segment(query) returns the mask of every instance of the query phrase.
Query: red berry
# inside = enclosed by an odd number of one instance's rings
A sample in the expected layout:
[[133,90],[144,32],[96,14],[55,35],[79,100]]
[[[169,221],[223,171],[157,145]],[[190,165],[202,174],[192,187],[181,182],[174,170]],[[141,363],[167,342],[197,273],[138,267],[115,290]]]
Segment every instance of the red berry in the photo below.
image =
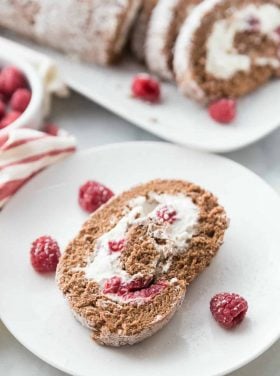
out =
[[102,205],[105,203],[114,195],[112,191],[103,185],[97,182],[93,181],[89,181],[87,182],[81,186],[79,192],[79,203],[82,208],[86,211],[90,213],[94,212],[96,210]]
[[6,107],[5,103],[1,100],[0,101],[0,118],[1,120],[4,116],[6,112]]
[[167,206],[165,206],[161,208],[156,212],[158,218],[164,223],[168,222],[168,223],[172,224],[176,221],[177,217],[176,219],[177,212],[172,208]]
[[8,113],[2,118],[2,119],[0,123],[0,129],[3,128],[4,128],[11,124],[21,116],[21,113],[16,111],[12,111]]
[[139,298],[144,299],[150,298],[148,299],[150,299],[154,297],[160,293],[167,285],[166,283],[162,282],[158,282],[146,288],[143,288],[143,289],[130,292],[127,293],[122,297],[126,300],[131,300]]
[[109,248],[111,252],[121,252],[123,250],[125,242],[125,239],[122,239],[118,241],[109,241],[108,246],[109,244]]
[[31,257],[31,263],[33,267],[37,272],[41,273],[54,272],[56,269],[60,256],[60,250],[58,244],[55,240],[48,236],[42,236],[35,240],[32,245],[30,253]]
[[[6,95],[0,92],[0,101],[2,101],[4,103],[8,103],[9,101],[9,96]],[[1,76],[1,72],[0,74]]]
[[154,78],[146,74],[140,74],[136,76],[135,76],[132,83],[132,88],[131,86],[132,93],[135,98],[138,98],[148,102],[155,103],[160,101],[161,93],[160,85],[158,81]]
[[248,309],[248,304],[246,300],[242,297],[236,294],[230,293],[219,293],[212,298],[210,302],[210,309],[213,316],[216,321],[222,326],[227,329],[230,329],[235,327],[242,322],[245,316]]
[[26,79],[24,75],[18,68],[12,66],[8,66],[3,68],[0,75],[0,92],[1,92],[8,95],[12,95],[17,89],[26,87]]
[[112,278],[106,281],[103,291],[104,294],[113,293],[117,293],[120,287],[121,283],[121,279],[118,277],[112,277]]
[[150,278],[138,278],[128,283],[122,283],[118,291],[118,295],[121,296],[122,296],[130,292],[134,292],[139,290],[147,288],[151,283],[153,278],[149,277]]
[[221,99],[209,105],[208,110],[209,113],[212,118],[216,121],[220,123],[226,124],[230,123],[235,119],[236,115],[236,101],[229,99]]
[[103,291],[104,294],[116,294],[121,297],[125,300],[133,300],[139,298],[144,299],[151,298],[155,296],[163,290],[167,285],[167,283],[160,281],[151,285],[150,285],[152,281],[152,277],[144,279],[145,278],[139,278],[132,281],[128,283],[122,283],[120,277],[113,277],[106,281]]
[[21,88],[19,89],[17,89],[13,94],[11,98],[10,104],[12,109],[16,111],[23,112],[25,111],[29,104],[31,99],[31,92],[29,89]]

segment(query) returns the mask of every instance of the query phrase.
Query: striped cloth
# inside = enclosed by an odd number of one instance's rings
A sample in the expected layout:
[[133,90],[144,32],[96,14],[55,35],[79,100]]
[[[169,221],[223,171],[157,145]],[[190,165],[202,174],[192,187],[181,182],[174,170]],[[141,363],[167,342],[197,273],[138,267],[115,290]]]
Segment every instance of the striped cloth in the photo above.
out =
[[62,131],[58,131],[55,136],[52,127],[50,134],[36,130],[24,128],[11,130],[9,133],[0,134],[0,210],[4,205],[16,192],[24,184],[37,173],[46,167],[56,162],[74,152],[76,147],[75,138]]

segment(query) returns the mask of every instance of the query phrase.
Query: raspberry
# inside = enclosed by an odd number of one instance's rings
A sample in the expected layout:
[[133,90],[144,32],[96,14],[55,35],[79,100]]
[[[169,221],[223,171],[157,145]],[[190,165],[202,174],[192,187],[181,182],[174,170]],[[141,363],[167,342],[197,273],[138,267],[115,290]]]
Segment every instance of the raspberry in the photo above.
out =
[[12,95],[17,89],[26,87],[26,80],[24,75],[20,70],[15,67],[11,66],[8,66],[3,68],[0,75],[0,91],[5,94],[10,95]]
[[19,88],[21,89],[17,89],[13,94],[11,98],[10,104],[12,109],[19,112],[24,112],[28,105],[29,105],[31,98],[31,91],[27,89],[23,88]]
[[121,279],[118,277],[112,277],[112,278],[106,281],[103,291],[104,294],[113,293],[117,293],[120,287],[121,283]]
[[131,86],[132,93],[135,98],[138,98],[148,102],[155,103],[160,101],[161,93],[160,85],[158,81],[150,76],[146,74],[140,74],[136,76],[135,76],[132,83],[132,88]]
[[1,100],[0,101],[0,119],[2,119],[5,115],[6,110],[6,106],[4,102]]
[[151,277],[147,278],[139,278],[132,281],[128,283],[122,283],[118,291],[118,295],[121,296],[122,296],[130,292],[135,292],[135,291],[147,288],[151,283],[153,278]]
[[222,99],[209,105],[208,110],[209,113],[212,118],[216,121],[220,123],[227,124],[231,123],[235,118],[236,116],[236,103],[234,100],[228,99]]
[[109,244],[109,248],[111,252],[121,252],[123,250],[125,242],[125,239],[122,239],[118,241],[109,241],[108,246]]
[[86,211],[90,213],[94,212],[96,210],[102,205],[105,203],[114,195],[112,191],[103,185],[97,182],[93,181],[89,181],[87,182],[81,186],[79,192],[79,203],[82,208]]
[[42,236],[35,240],[32,245],[30,253],[31,257],[31,263],[33,267],[37,272],[41,273],[54,272],[56,269],[60,256],[60,250],[58,244],[55,240],[48,236]]
[[280,26],[278,26],[274,31],[274,32],[278,37],[279,39],[280,35]]
[[216,321],[222,326],[227,329],[231,329],[233,328],[242,322],[245,316],[248,309],[248,304],[246,300],[240,296],[236,294],[230,293],[219,293],[212,298],[210,302],[210,309],[213,316]]
[[145,299],[154,297],[168,285],[164,282],[160,281],[150,286],[153,278],[151,277],[145,279],[141,278],[136,279],[128,283],[122,283],[120,277],[113,277],[106,281],[103,291],[104,294],[113,293],[111,294],[116,294],[121,297],[125,300],[131,300],[139,298]]
[[11,124],[21,116],[21,113],[16,111],[12,111],[8,113],[2,118],[2,119],[0,123],[0,129],[5,127]]
[[165,222],[172,224],[176,221],[177,217],[176,219],[177,212],[174,209],[170,207],[165,206],[161,208],[156,212],[157,217],[164,223],[167,223]]
[[125,294],[123,297],[126,300],[131,300],[139,298],[145,299],[149,298],[150,299],[154,297],[162,291],[167,285],[167,284],[162,282],[158,282],[146,288],[143,288],[143,289],[131,292]]

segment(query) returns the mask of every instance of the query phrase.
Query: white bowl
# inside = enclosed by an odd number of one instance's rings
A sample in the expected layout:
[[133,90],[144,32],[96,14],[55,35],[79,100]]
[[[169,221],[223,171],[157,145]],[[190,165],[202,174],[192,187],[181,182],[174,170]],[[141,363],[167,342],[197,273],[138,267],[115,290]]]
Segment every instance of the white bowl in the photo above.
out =
[[12,123],[6,127],[0,130],[0,135],[12,129],[26,127],[35,129],[39,129],[42,125],[43,115],[44,93],[44,88],[42,80],[39,74],[34,67],[19,56],[16,55],[4,56],[4,52],[0,52],[0,67],[11,65],[16,67],[20,69],[25,75],[31,90],[32,94],[30,102],[28,106],[21,116]]

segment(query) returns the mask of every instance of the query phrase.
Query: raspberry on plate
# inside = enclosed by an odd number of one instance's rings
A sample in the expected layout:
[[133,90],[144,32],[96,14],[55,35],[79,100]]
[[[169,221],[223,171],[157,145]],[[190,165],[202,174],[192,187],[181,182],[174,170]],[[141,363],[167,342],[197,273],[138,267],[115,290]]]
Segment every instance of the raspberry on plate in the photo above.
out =
[[242,322],[247,312],[248,308],[248,304],[246,300],[238,294],[230,293],[219,293],[212,298],[210,302],[210,309],[213,316],[216,321],[222,326],[227,329],[231,329],[235,327]]
[[110,189],[99,183],[94,181],[89,181],[80,187],[79,194],[79,203],[82,209],[90,213],[91,213],[98,209],[102,205],[108,201],[114,194]]
[[32,266],[37,272],[42,273],[55,272],[61,253],[57,242],[49,236],[42,236],[35,240],[32,244],[30,252],[31,262]]
[[235,118],[236,116],[236,101],[231,99],[221,99],[209,105],[208,110],[209,114],[212,118],[214,120],[217,122],[224,124],[228,124],[232,122]]
[[138,98],[151,103],[155,103],[160,101],[161,93],[160,84],[158,80],[147,74],[139,74],[134,77],[131,88],[133,96],[136,98]]

